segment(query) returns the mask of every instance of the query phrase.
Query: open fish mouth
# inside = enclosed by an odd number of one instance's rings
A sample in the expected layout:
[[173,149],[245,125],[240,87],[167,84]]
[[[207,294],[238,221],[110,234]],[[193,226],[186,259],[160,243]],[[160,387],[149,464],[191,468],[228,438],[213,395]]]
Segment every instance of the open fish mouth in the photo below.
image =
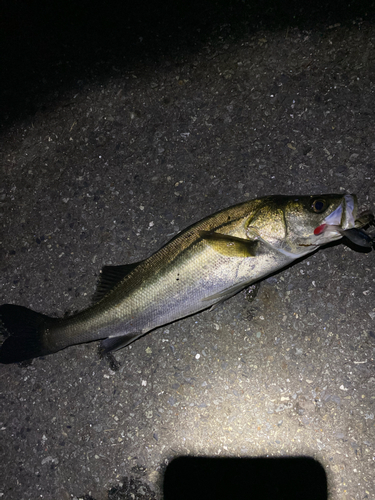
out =
[[355,221],[357,210],[357,196],[348,194],[344,196],[343,204],[342,202],[339,207],[326,218],[323,223],[328,226],[338,226],[343,230],[347,230],[355,227]]
[[328,236],[333,239],[345,237],[353,243],[358,246],[370,248],[375,245],[375,238],[366,233],[362,228],[374,223],[374,216],[368,211],[361,214],[357,217],[357,199],[355,195],[344,195],[344,199],[340,206],[325,219],[321,225],[314,230],[314,235]]
[[314,229],[314,235],[316,236],[324,234],[326,236],[329,234],[333,239],[342,237],[344,231],[355,228],[356,227],[357,197],[354,195],[347,194],[340,205],[328,216],[324,219],[323,223]]

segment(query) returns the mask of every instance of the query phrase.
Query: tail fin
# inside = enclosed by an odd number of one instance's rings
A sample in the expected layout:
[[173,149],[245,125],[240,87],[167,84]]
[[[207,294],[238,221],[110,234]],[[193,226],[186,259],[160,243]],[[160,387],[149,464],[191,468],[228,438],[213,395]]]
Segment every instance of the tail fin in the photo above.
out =
[[47,323],[50,323],[53,319],[24,307],[15,305],[5,304],[0,307],[0,332],[8,336],[0,348],[0,363],[8,364],[22,361],[52,353],[49,349],[44,346],[43,337],[45,329]]

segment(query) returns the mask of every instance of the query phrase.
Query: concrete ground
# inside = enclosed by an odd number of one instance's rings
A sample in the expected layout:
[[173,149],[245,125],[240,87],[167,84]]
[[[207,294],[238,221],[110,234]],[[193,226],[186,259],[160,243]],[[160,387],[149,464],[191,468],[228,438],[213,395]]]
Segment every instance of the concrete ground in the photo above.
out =
[[[145,3],[130,11],[125,5],[55,2],[49,5],[9,3],[3,19],[1,105],[1,185],[0,303],[16,303],[50,315],[62,316],[88,306],[102,265],[134,262],[149,256],[180,230],[208,214],[235,203],[267,194],[357,193],[361,207],[375,211],[375,27],[372,7],[355,2],[337,10],[329,1],[312,5],[271,2]],[[264,281],[252,302],[242,292],[216,308],[156,330],[114,355],[119,369],[98,357],[96,343],[72,347],[25,365],[0,365],[0,450],[0,497],[7,500],[92,498],[96,500],[162,498],[164,472],[175,457],[312,457],[325,469],[330,500],[375,499],[375,305],[374,252],[360,252],[339,243],[322,250]]]

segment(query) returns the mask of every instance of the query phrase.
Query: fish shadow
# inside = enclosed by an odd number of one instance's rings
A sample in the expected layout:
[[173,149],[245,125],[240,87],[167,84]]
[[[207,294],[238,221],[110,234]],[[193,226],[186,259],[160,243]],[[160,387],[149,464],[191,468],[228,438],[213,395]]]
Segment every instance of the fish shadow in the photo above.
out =
[[314,459],[309,457],[262,458],[229,458],[181,456],[173,460],[167,467],[164,478],[164,500],[301,500],[327,500],[327,481],[326,474],[322,465]]

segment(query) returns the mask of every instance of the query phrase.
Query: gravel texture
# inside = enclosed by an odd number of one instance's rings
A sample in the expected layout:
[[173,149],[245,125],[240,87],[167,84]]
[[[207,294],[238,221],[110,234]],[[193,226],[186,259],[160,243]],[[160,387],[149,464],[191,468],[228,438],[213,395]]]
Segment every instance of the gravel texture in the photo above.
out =
[[[0,203],[0,303],[16,303],[50,315],[64,315],[88,306],[102,265],[136,262],[150,255],[183,228],[218,209],[262,195],[279,194],[357,193],[361,207],[375,211],[375,37],[373,5],[355,2],[338,10],[330,2],[313,6],[266,2],[262,5],[233,1],[200,3],[144,3],[132,10],[111,1],[106,7],[93,3],[7,4],[1,66],[7,70],[0,86],[2,119]],[[375,499],[375,366],[374,252],[360,252],[339,243],[325,248],[263,282],[250,302],[243,292],[214,309],[156,330],[116,354],[114,364],[98,357],[96,343],[77,346],[23,365],[0,365],[0,479],[0,497],[5,500],[54,499],[161,499],[166,466],[178,456],[241,457],[312,457],[320,463],[326,472],[330,500]]]

